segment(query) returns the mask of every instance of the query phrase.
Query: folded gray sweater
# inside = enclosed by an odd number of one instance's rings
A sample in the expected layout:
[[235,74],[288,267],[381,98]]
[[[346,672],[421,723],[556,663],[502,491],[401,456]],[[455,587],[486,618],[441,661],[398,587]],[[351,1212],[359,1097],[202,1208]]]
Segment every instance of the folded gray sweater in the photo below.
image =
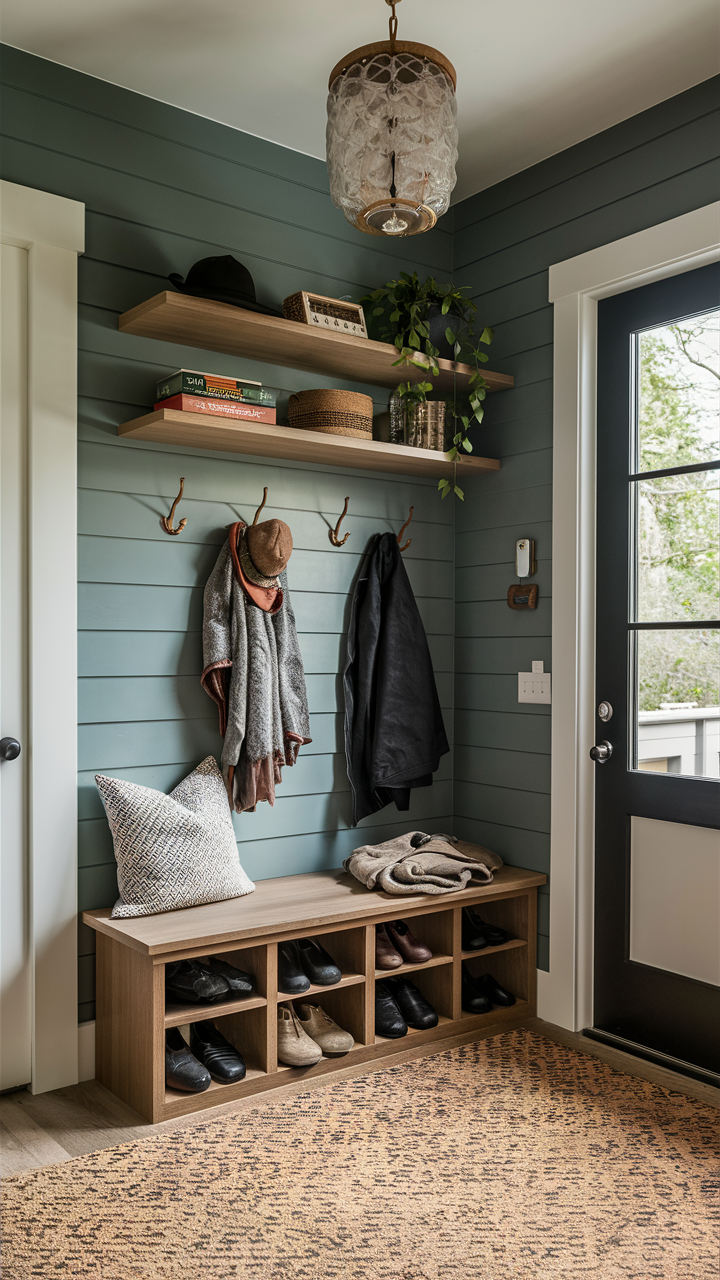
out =
[[411,832],[377,845],[368,845],[357,848],[343,864],[344,868],[370,889],[378,888],[392,895],[427,894],[443,894],[463,890],[472,878],[486,884],[492,882],[494,870],[503,865],[501,857],[486,848],[440,833],[432,836],[419,832]]

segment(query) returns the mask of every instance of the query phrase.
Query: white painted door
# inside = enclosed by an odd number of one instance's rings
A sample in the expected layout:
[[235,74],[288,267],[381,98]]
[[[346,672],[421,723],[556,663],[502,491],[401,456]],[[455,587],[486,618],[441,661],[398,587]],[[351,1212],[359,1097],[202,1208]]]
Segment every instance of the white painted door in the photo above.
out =
[[31,1079],[32,994],[30,939],[28,864],[28,801],[27,786],[29,753],[27,709],[27,523],[28,251],[3,243],[0,279],[2,283],[0,398],[0,738],[18,740],[23,750],[16,759],[0,759],[0,1091],[28,1084]]

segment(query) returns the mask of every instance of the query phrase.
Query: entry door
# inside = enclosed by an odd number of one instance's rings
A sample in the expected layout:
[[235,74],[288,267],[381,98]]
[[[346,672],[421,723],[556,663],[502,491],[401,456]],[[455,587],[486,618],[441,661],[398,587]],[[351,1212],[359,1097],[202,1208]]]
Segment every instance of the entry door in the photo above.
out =
[[720,338],[720,265],[713,265],[599,302],[598,331],[598,405],[596,741],[591,754],[596,761],[594,1035],[705,1078],[720,1071],[720,843],[718,533]]
[[[27,483],[27,250],[2,244],[2,269],[0,447],[0,739],[0,998],[0,1091],[22,1086],[31,1081],[32,989],[27,841]],[[18,756],[12,740],[24,747]]]

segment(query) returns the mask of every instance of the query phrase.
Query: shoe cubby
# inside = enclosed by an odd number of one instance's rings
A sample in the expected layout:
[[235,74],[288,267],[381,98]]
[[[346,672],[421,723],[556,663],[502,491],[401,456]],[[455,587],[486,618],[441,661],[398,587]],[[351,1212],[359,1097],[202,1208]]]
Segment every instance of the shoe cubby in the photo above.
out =
[[419,971],[445,965],[451,965],[453,961],[454,915],[453,910],[441,911],[432,914],[416,913],[411,910],[396,914],[392,919],[405,921],[413,935],[421,942],[425,943],[433,953],[432,959],[419,963],[406,963],[392,970],[376,969],[374,974],[377,981],[392,975],[400,976],[413,974]]
[[[107,909],[83,913],[83,920],[97,933],[96,1075],[100,1082],[152,1123],[198,1111],[308,1077],[327,1074],[362,1063],[371,1065],[417,1045],[475,1031],[488,1035],[535,1014],[535,929],[537,888],[546,877],[509,866],[498,871],[492,884],[442,896],[414,895],[405,899],[367,890],[344,872],[330,871],[258,882],[254,893],[243,898],[138,919],[112,920]],[[228,1084],[215,1083],[199,1095],[165,1088],[165,1031],[178,1026],[188,1041],[190,1023],[210,1019],[243,1056],[248,1070],[243,1080]],[[318,1004],[338,1025],[352,1034],[356,1045],[344,1056],[321,1059],[311,1067],[288,1067],[277,1060],[278,1004]],[[199,960],[212,955],[255,976],[255,990],[248,996],[197,1004],[165,999],[165,967],[179,960]],[[438,1025],[394,1040],[375,1035],[375,982],[407,975],[438,1014]],[[331,986],[312,985],[305,993],[289,995],[278,988],[278,943],[309,937],[317,939],[341,970],[341,980]],[[376,969],[375,925],[404,919],[417,939],[431,947],[433,959],[388,971]],[[464,960],[474,976],[489,972],[518,998],[515,1005],[474,1016],[461,1008],[461,967]],[[485,920],[511,932],[511,941],[473,953],[462,951],[462,907],[474,906]]]

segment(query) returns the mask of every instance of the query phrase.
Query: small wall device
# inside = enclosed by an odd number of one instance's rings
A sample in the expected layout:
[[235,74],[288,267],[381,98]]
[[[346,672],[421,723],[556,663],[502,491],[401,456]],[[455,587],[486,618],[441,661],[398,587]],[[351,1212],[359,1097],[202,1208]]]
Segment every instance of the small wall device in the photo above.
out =
[[534,541],[527,538],[523,538],[516,541],[515,558],[515,570],[518,577],[523,578],[531,576],[535,574],[537,568],[535,558],[535,545]]
[[[515,567],[517,576],[522,579],[534,575],[537,569],[534,540],[524,538],[517,540],[515,548]],[[508,589],[507,600],[508,606],[513,609],[533,609],[537,608],[538,589],[537,584],[514,584]]]

